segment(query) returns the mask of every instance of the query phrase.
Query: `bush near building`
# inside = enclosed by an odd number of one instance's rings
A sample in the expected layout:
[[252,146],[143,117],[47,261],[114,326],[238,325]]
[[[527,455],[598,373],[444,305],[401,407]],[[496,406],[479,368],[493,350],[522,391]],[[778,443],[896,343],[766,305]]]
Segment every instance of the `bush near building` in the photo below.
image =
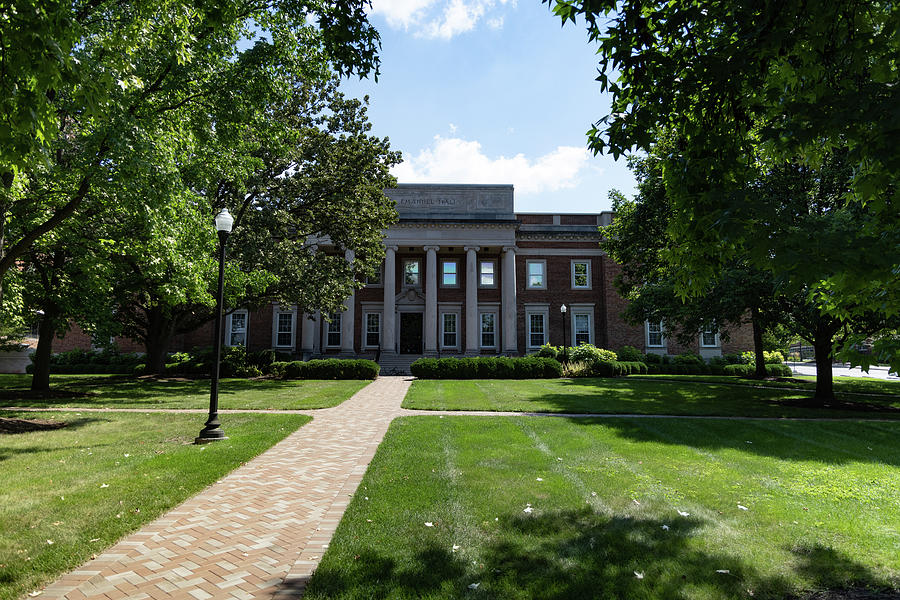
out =
[[524,379],[557,378],[562,377],[562,367],[559,361],[552,358],[540,356],[529,356],[527,357],[478,357],[456,358],[422,358],[413,362],[410,368],[413,375],[422,379]]
[[271,375],[276,378],[285,379],[347,380],[375,380],[380,372],[380,365],[373,361],[362,359],[315,359],[307,361],[276,362],[271,365]]

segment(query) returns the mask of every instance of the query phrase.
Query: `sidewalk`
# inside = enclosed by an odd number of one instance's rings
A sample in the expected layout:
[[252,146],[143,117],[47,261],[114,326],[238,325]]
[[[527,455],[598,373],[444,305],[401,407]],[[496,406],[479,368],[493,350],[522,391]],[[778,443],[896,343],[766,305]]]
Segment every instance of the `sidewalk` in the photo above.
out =
[[343,513],[394,416],[404,413],[399,407],[410,385],[409,377],[381,377],[337,407],[314,411],[314,420],[228,476],[44,589],[39,598],[159,600],[166,598],[181,600],[275,598],[298,598],[332,536]]

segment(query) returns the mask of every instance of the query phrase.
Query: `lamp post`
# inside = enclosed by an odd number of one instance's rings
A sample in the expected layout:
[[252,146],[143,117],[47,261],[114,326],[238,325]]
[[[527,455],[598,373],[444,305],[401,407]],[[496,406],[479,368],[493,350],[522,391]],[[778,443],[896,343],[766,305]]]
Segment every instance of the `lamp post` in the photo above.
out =
[[560,305],[560,311],[562,316],[563,324],[563,363],[567,365],[568,359],[568,348],[566,330],[566,320],[567,308],[565,304]]
[[199,435],[195,440],[195,444],[199,444],[227,439],[220,425],[218,414],[218,389],[221,351],[223,332],[222,334],[224,282],[224,267],[226,244],[234,221],[227,209],[223,208],[215,217],[215,224],[219,240],[219,269],[215,325],[214,330],[214,362],[211,377],[210,406],[208,419]]

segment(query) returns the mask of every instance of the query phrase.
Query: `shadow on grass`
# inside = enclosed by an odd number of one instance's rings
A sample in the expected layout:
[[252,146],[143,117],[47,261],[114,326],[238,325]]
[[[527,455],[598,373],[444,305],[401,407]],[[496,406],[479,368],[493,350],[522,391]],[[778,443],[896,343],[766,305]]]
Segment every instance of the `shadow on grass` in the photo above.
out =
[[[53,452],[66,449],[79,449],[82,447],[74,446],[68,448],[56,445],[50,445],[46,443],[24,447],[8,447],[3,444],[4,439],[9,439],[13,436],[17,437],[22,434],[38,432],[54,435],[50,432],[62,430],[69,431],[81,428],[93,423],[109,421],[107,419],[84,417],[66,421],[54,421],[51,427],[46,425],[36,428],[29,428],[23,425],[16,427],[16,431],[0,431],[0,461],[6,460],[15,455],[30,454],[36,454],[46,452]],[[11,420],[29,422],[29,418],[25,417]]]
[[563,393],[549,391],[533,399],[553,406],[552,410],[560,412],[595,412],[724,416],[813,417],[847,417],[900,418],[900,401],[895,397],[843,396],[831,406],[821,408],[807,405],[812,397],[812,390],[774,389],[716,383],[623,378],[619,379],[580,378],[560,380],[559,388]]
[[[749,589],[755,598],[780,598],[809,591],[861,589],[885,584],[866,567],[830,549],[817,547],[797,554],[796,578],[766,575],[737,556],[715,554],[701,548],[695,538],[704,523],[687,517],[665,523],[659,520],[601,516],[586,507],[580,510],[552,511],[533,517],[502,517],[483,548],[464,548],[457,553],[431,545],[403,559],[391,557],[388,550],[370,547],[358,548],[352,556],[328,556],[313,576],[305,598],[511,598],[557,600],[588,598],[680,598],[684,597],[747,598]],[[353,544],[361,547],[366,540],[359,540]]]
[[643,419],[627,418],[570,418],[569,422],[584,427],[601,426],[612,430],[620,437],[639,442],[675,445],[714,451],[729,450],[785,460],[832,464],[866,462],[896,466],[900,465],[900,447],[896,442],[900,429],[900,422],[873,422],[859,421],[837,422],[769,421],[670,419]]
[[[157,406],[164,406],[168,404],[182,404],[187,396],[201,398],[209,395],[210,379],[153,378],[113,377],[89,377],[68,380],[54,381],[49,394],[36,396],[27,389],[11,388],[0,390],[0,402],[7,404],[25,407],[37,407],[70,403],[82,406],[115,406],[119,404]],[[297,387],[296,381],[272,380],[223,379],[220,384],[219,395],[223,398],[247,392],[288,390]]]

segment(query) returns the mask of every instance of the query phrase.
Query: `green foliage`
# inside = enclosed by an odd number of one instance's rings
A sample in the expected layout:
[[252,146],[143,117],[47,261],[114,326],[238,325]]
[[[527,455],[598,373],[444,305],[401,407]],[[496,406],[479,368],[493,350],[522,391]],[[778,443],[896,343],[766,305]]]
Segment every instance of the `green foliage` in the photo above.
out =
[[688,352],[677,355],[672,359],[672,363],[676,365],[695,365],[704,366],[707,362],[697,354]]
[[[671,273],[675,291],[681,296],[710,297],[710,284],[737,261],[767,273],[790,293],[802,294],[823,316],[845,324],[877,314],[885,321],[878,329],[897,330],[895,321],[900,313],[900,280],[897,276],[900,239],[900,147],[896,143],[897,88],[900,83],[900,12],[893,3],[860,1],[810,4],[801,0],[772,3],[687,2],[547,0],[563,22],[585,18],[590,40],[598,44],[600,86],[613,96],[611,112],[589,131],[591,148],[617,156],[638,149],[652,153],[663,131],[678,142],[663,158],[663,183],[673,216],[666,230],[672,241],[659,256],[676,269]],[[895,367],[900,367],[900,338],[892,337],[883,348]],[[848,353],[863,365],[869,359]]]
[[[764,351],[764,360],[765,364],[784,364],[784,355],[779,351]],[[756,357],[754,352],[746,351],[740,354],[741,363],[753,366],[756,362]]]
[[635,347],[626,345],[620,348],[617,352],[617,358],[619,361],[630,362],[640,362],[644,361],[644,355]]
[[537,356],[525,357],[482,357],[450,358],[424,358],[414,361],[411,366],[411,373],[416,377],[422,379],[518,379],[557,378],[562,375],[562,368],[559,362],[553,358]]
[[[751,377],[755,375],[755,365],[749,364],[729,364],[724,367],[723,374],[727,375],[745,377]],[[766,375],[772,377],[792,377],[792,370],[787,365],[781,364],[766,364]]]
[[613,362],[617,360],[617,354],[613,351],[598,348],[591,344],[583,343],[578,346],[569,350],[568,354],[573,361],[590,362],[602,361]]
[[276,378],[287,379],[342,380],[376,380],[381,366],[373,361],[361,359],[315,359],[310,361],[276,362],[271,365],[271,375]]
[[540,357],[552,358],[557,359],[560,351],[559,347],[553,346],[548,343],[541,346],[540,350],[535,354]]

